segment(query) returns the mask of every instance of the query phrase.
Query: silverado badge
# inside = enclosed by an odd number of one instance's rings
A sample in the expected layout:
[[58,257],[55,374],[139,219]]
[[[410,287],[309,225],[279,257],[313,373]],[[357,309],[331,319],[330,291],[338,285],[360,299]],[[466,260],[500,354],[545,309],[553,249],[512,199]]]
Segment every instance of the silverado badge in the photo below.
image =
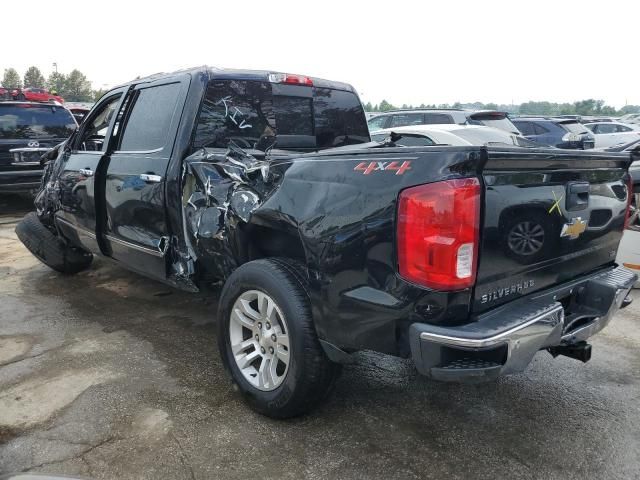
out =
[[568,237],[571,239],[576,239],[585,231],[587,226],[587,222],[581,219],[581,216],[576,218],[572,218],[570,222],[563,225],[560,235],[560,237]]

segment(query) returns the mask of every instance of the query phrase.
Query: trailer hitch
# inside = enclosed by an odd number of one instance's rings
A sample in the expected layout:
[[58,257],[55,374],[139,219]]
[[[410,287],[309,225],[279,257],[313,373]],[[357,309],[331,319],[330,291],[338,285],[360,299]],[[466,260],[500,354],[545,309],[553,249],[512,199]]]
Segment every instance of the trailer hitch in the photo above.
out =
[[560,355],[566,356],[575,359],[582,361],[584,363],[588,362],[591,358],[592,346],[586,342],[582,341],[572,345],[553,346],[547,348],[548,352],[555,358]]

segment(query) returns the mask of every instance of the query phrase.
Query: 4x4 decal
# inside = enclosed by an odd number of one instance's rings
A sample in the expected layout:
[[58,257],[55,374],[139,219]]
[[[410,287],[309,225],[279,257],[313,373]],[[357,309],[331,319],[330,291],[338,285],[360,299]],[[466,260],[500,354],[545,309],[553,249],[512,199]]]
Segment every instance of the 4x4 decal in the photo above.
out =
[[399,161],[383,162],[379,161],[373,162],[360,162],[354,169],[354,171],[362,172],[364,175],[368,175],[374,172],[383,171],[395,171],[395,175],[402,175],[408,170],[410,170],[411,161]]

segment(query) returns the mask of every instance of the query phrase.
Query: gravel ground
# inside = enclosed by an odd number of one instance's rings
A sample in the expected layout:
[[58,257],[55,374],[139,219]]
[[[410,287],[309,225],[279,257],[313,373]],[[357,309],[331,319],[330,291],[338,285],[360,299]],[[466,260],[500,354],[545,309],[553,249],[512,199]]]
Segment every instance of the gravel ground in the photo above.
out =
[[593,359],[587,364],[539,353],[526,373],[479,385],[441,384],[421,378],[408,361],[366,353],[360,355],[356,364],[347,366],[331,399],[311,415],[289,421],[274,421],[252,413],[242,402],[223,373],[215,342],[216,293],[187,294],[139,276],[104,260],[97,260],[91,269],[75,276],[62,276],[46,268],[27,252],[13,234],[16,219],[29,209],[29,202],[13,197],[0,197],[0,473],[31,471],[115,479],[235,479],[260,478],[298,479],[487,478],[531,479],[640,478],[640,291],[633,292],[637,302],[619,313],[610,326],[593,340]]

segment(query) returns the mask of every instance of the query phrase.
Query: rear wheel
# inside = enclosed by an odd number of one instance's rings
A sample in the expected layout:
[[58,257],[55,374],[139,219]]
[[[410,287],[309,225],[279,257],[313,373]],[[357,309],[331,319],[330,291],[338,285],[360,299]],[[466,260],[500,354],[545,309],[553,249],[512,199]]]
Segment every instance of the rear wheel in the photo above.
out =
[[330,362],[319,343],[312,319],[309,299],[299,263],[279,259],[262,259],[242,265],[230,277],[223,288],[218,309],[218,343],[224,366],[251,408],[262,414],[277,418],[287,418],[308,412],[327,396],[332,387],[339,372],[339,365]]

